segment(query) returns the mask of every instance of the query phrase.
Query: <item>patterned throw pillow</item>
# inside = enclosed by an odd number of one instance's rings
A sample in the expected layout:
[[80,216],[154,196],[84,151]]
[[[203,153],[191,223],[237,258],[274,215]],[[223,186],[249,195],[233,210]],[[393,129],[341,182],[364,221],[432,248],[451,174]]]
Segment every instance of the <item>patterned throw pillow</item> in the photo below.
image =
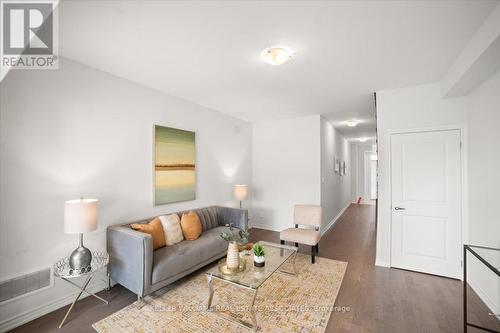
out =
[[179,217],[177,214],[171,214],[169,215],[160,216],[161,224],[162,224],[166,242],[167,246],[173,245],[180,242],[184,240]]
[[164,247],[166,243],[165,240],[164,231],[160,219],[157,217],[148,223],[135,223],[131,224],[131,228],[138,231],[152,235],[153,241],[153,249],[155,250],[159,248]]
[[198,216],[195,212],[191,211],[187,214],[183,214],[181,220],[181,226],[184,237],[187,240],[195,240],[201,236],[202,230],[202,226],[200,220]]

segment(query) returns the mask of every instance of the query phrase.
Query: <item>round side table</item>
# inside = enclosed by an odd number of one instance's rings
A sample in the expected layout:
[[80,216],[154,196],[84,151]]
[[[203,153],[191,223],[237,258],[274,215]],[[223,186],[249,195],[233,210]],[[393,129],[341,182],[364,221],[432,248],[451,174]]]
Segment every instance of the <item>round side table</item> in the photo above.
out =
[[[91,266],[84,270],[73,270],[69,265],[69,257],[61,258],[54,266],[54,275],[74,286],[80,290],[80,292],[75,299],[68,310],[59,326],[61,328],[72,310],[74,306],[84,292],[94,297],[107,304],[108,304],[108,301],[91,292],[86,289],[96,272],[106,267],[109,262],[109,255],[105,252],[94,251],[92,254]],[[80,277],[85,277],[84,283],[81,286],[71,280]],[[109,275],[108,277],[108,287],[109,285]]]

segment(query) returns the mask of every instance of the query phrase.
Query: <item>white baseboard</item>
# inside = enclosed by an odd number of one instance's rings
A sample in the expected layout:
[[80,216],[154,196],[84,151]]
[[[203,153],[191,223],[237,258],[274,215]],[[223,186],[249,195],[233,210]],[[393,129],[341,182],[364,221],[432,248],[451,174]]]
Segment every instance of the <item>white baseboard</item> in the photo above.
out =
[[[488,295],[488,293],[484,291],[474,279],[468,278],[467,281],[468,285],[472,288],[483,302],[489,309],[492,313],[496,314],[500,313],[500,305],[495,303],[492,298]],[[497,318],[500,322],[500,318],[497,317]]]
[[392,266],[389,263],[382,259],[378,258],[376,258],[375,262],[375,266],[384,267],[390,268]]
[[[340,211],[328,224],[321,232],[322,237],[324,235],[323,234],[327,232],[337,221],[347,209],[351,204],[350,202],[349,204]],[[286,228],[280,228],[276,226],[271,226],[264,224],[257,223],[253,222],[251,226],[251,228],[256,228],[261,229],[278,232],[282,231],[282,230]]]
[[[76,291],[63,297],[49,302],[45,304],[21,313],[15,315],[0,322],[0,332],[6,332],[49,313],[67,305],[73,302],[79,291]],[[103,281],[99,281],[88,288],[89,292],[96,293],[106,288],[107,284]],[[90,296],[84,293],[83,293],[80,299]]]
[[283,230],[284,228],[279,229],[281,228],[275,226],[271,226],[263,224],[256,223],[252,223],[251,226],[251,228],[255,228],[262,229],[266,230],[279,232]]
[[351,204],[350,202],[349,204],[340,211],[328,224],[321,232],[321,236],[323,236],[337,221],[343,214]]

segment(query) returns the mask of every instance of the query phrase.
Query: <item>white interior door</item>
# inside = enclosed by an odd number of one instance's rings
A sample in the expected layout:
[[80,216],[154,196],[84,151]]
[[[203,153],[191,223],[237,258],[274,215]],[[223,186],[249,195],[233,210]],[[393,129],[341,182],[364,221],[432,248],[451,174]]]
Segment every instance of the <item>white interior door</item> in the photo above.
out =
[[[372,159],[370,162],[370,198],[373,200],[377,199],[377,160]],[[373,154],[372,157],[374,156]]]
[[397,134],[391,135],[392,205],[392,235],[391,266],[456,278],[460,277],[461,241],[461,140],[459,130],[447,130],[445,131],[435,131]]
[[[364,191],[363,196],[365,203],[370,203],[372,199],[377,199],[372,194],[374,190],[373,187],[373,183],[376,182],[376,170],[377,169],[373,170],[373,161],[374,151],[365,151],[364,154],[364,166],[363,164],[364,170],[364,181],[363,185],[364,187]],[[375,174],[375,179],[374,177]]]

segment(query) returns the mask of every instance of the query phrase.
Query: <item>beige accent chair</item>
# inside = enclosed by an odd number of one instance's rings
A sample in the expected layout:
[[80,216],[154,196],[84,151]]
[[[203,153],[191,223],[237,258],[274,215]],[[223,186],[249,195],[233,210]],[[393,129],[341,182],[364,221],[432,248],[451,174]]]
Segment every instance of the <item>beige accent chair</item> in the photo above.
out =
[[[294,242],[297,248],[299,243],[311,246],[311,262],[315,264],[315,256],[319,250],[318,244],[321,236],[320,230],[322,219],[322,210],[321,206],[315,205],[295,205],[294,210],[294,220],[295,228],[289,228],[280,232],[280,236],[281,244],[285,244],[285,241]],[[299,226],[304,226],[307,228],[299,228]]]

